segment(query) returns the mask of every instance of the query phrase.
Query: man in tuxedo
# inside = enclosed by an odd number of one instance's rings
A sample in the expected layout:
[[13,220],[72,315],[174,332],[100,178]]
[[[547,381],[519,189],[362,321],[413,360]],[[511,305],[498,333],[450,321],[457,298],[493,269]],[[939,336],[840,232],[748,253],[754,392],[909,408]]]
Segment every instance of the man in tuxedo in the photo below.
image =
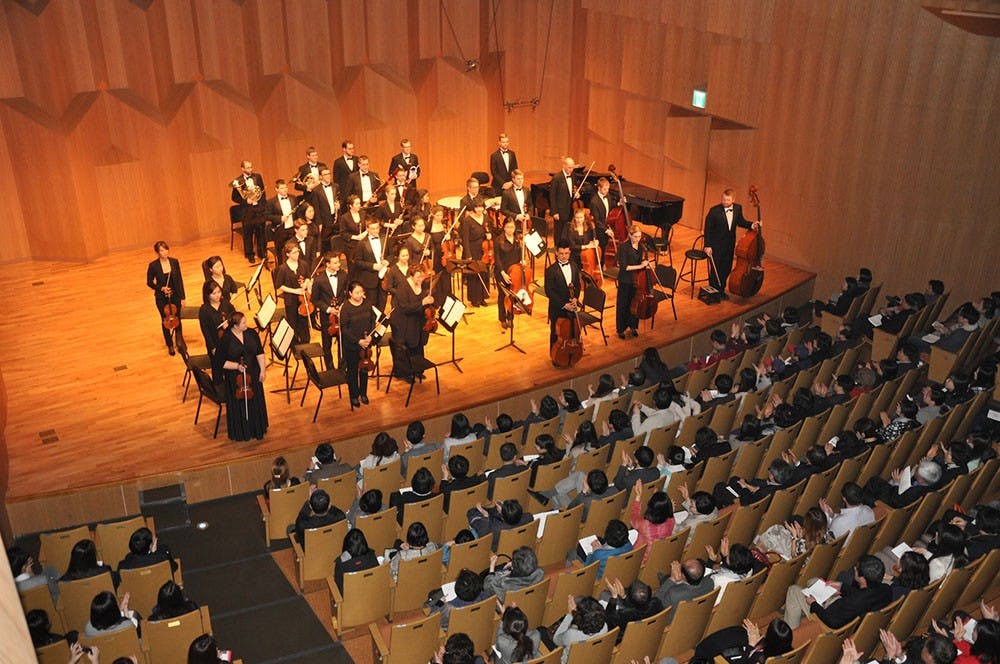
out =
[[706,217],[704,231],[705,251],[714,262],[715,268],[710,277],[710,284],[719,290],[723,299],[728,299],[725,290],[728,277],[732,269],[736,240],[736,226],[748,229],[760,227],[758,222],[752,223],[744,218],[741,205],[734,203],[734,189],[727,189],[723,192],[721,204],[711,207]]
[[306,151],[307,161],[303,165],[299,166],[296,179],[295,188],[298,192],[306,193],[310,190],[305,185],[306,176],[313,175],[315,180],[318,183],[321,170],[328,166],[324,163],[319,161],[318,152],[314,147],[310,146]]
[[[333,368],[332,355],[332,342],[333,338],[329,333],[330,314],[345,300],[348,280],[347,274],[342,268],[339,254],[328,253],[323,256],[324,268],[313,280],[311,296],[319,316],[319,320],[324,358],[328,369]],[[338,341],[338,367],[340,355],[340,347]]]
[[293,220],[298,201],[295,196],[289,195],[286,181],[278,178],[275,182],[276,195],[267,202],[264,217],[270,224],[273,232],[275,251],[276,255],[281,256],[281,249],[293,233]]
[[380,222],[374,217],[367,220],[367,236],[357,243],[353,265],[354,272],[353,277],[361,284],[365,291],[365,302],[385,312],[386,292],[380,288],[381,272],[383,268],[388,269],[389,263],[387,258],[388,252],[380,236]]
[[409,180],[407,171],[401,166],[397,166],[394,172],[390,174],[391,183],[387,187],[395,189],[397,196],[396,200],[404,207],[411,207],[417,204],[418,200],[418,196],[415,184],[416,180]]
[[528,189],[524,187],[524,173],[516,168],[511,175],[512,179],[510,188],[504,190],[501,196],[501,212],[505,217],[513,219],[520,226],[521,221],[530,220],[530,195]]
[[581,308],[581,300],[583,291],[580,268],[577,264],[570,261],[570,255],[571,251],[569,241],[565,239],[558,239],[556,245],[556,255],[557,261],[549,266],[545,271],[545,279],[544,283],[545,293],[548,300],[548,317],[550,324],[550,347],[557,341],[556,324],[560,318],[569,318]]
[[[411,167],[416,167],[415,175],[420,175],[419,159],[417,155],[413,153],[411,143],[409,139],[403,138],[400,143],[401,152],[392,157],[387,173],[391,178],[398,167],[402,167],[405,173],[409,174]],[[416,176],[411,181],[416,185]]]
[[322,250],[327,251],[331,250],[330,241],[336,230],[337,222],[339,190],[338,186],[333,182],[332,173],[329,168],[323,168],[320,172],[319,185],[312,190],[311,203],[315,211],[315,222],[320,225],[320,240]]
[[315,262],[319,253],[318,240],[309,234],[309,228],[310,224],[304,219],[296,219],[294,223],[294,231],[289,241],[294,242],[299,249],[301,260],[305,262],[311,272],[315,264]]
[[253,172],[253,165],[251,161],[243,160],[240,165],[241,169],[240,175],[232,181],[231,199],[238,209],[233,212],[234,219],[241,222],[245,256],[251,264],[255,262],[255,254],[263,259],[266,253],[266,229],[264,216],[267,200],[264,194],[264,182],[261,174]]
[[350,175],[345,193],[345,200],[352,195],[356,195],[361,199],[362,203],[372,203],[377,202],[377,197],[373,194],[381,184],[380,178],[374,173],[370,171],[370,164],[369,159],[366,155],[362,155],[357,158],[358,168],[356,172]]
[[[339,193],[344,194],[347,190],[348,186],[348,182],[352,174],[357,171],[357,159],[354,155],[355,147],[352,141],[345,139],[342,143],[342,155],[335,160],[333,164],[333,179],[338,189]],[[346,194],[341,201],[341,210],[346,209]]]
[[510,141],[507,134],[500,134],[498,140],[498,149],[490,154],[490,170],[492,178],[491,185],[495,191],[508,191],[512,186],[512,173],[518,169],[517,158],[515,152],[509,148]]
[[463,208],[468,211],[473,209],[475,200],[481,196],[480,189],[480,182],[475,178],[469,178],[466,182],[466,187],[467,191],[466,195],[462,197],[459,204],[460,208]]
[[573,215],[573,203],[574,189],[572,176],[576,161],[569,157],[563,157],[561,170],[555,173],[550,183],[549,194],[550,211],[554,222],[554,238],[556,242],[567,236],[566,232]]
[[596,192],[591,198],[589,208],[595,224],[595,235],[600,245],[602,255],[609,240],[613,235],[613,231],[607,226],[607,218],[610,213],[618,204],[618,196],[612,197],[610,193],[610,183],[607,178],[602,177],[598,179]]

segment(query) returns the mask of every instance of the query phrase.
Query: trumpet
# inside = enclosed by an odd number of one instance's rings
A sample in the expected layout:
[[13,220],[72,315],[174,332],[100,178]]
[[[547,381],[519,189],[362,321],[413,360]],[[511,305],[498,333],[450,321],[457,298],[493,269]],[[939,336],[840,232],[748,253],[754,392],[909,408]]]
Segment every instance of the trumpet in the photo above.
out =
[[245,203],[249,205],[256,205],[260,200],[263,194],[263,189],[256,186],[256,183],[251,179],[249,183],[245,185],[241,183],[241,178],[236,178],[229,185],[238,192]]

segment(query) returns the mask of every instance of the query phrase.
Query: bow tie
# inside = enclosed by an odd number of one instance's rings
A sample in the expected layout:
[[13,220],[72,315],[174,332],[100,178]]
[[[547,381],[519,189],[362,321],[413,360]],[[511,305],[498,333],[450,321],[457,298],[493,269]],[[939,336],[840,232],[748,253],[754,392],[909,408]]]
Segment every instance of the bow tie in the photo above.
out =
[[353,157],[349,156],[347,156],[346,158],[345,156],[345,161],[353,161]]
[[561,267],[566,267],[570,264],[568,263],[560,262],[557,264]]
[[507,154],[508,152],[508,150],[501,149],[500,152],[502,154]]
[[288,197],[281,196],[279,196],[279,200],[283,201],[288,199],[286,198]]
[[733,208],[726,208],[723,210],[727,213],[731,213],[733,212]]
[[361,173],[360,176],[363,177],[368,178],[369,176],[369,174],[367,173]]
[[324,184],[324,187],[327,188],[331,188],[332,185],[330,184]]
[[515,188],[514,191],[517,192],[521,192],[522,190],[522,188]]

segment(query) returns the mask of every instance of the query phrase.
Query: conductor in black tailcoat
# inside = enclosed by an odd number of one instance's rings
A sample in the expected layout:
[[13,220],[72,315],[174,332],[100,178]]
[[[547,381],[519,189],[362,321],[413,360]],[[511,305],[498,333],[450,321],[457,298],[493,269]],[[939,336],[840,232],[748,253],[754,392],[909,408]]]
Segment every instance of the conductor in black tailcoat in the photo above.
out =
[[723,299],[728,299],[725,293],[726,282],[732,269],[736,239],[736,226],[749,229],[760,226],[756,221],[752,223],[744,218],[741,204],[734,203],[734,189],[727,189],[723,192],[721,203],[709,209],[705,222],[704,233],[706,253],[713,259],[715,266],[710,278],[710,284],[721,292]]

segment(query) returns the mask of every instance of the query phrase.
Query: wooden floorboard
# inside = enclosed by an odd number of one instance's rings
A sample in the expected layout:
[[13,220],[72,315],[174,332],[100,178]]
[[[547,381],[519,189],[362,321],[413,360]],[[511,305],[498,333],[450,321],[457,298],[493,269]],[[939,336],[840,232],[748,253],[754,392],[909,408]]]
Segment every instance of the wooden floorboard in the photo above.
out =
[[[609,347],[592,331],[586,338],[586,356],[573,370],[556,370],[549,363],[544,299],[540,299],[533,317],[518,317],[515,341],[529,352],[525,356],[511,349],[495,352],[508,339],[497,323],[495,306],[474,310],[457,335],[457,354],[463,358],[461,374],[450,366],[441,367],[441,396],[435,396],[432,381],[417,386],[410,407],[404,410],[405,383],[394,383],[390,394],[378,393],[370,384],[371,405],[351,414],[346,396],[339,401],[335,390],[328,390],[317,423],[310,421],[318,394],[311,390],[302,409],[296,392],[288,405],[283,394],[267,394],[271,426],[264,441],[238,444],[226,439],[224,417],[218,439],[211,439],[216,410],[207,403],[198,425],[193,424],[197,390],[193,385],[187,403],[181,403],[183,362],[166,354],[150,291],[144,284],[145,267],[154,256],[149,248],[115,254],[86,264],[31,262],[0,266],[0,287],[19,305],[0,320],[0,364],[10,400],[5,433],[10,461],[9,501],[123,482],[189,469],[218,466],[250,457],[264,457],[324,440],[343,440],[495,402],[633,360],[646,346],[665,346],[771,302],[813,280],[813,273],[765,259],[766,279],[762,292],[750,301],[730,301],[711,308],[679,292],[677,302],[679,321],[673,321],[668,309],[661,309],[652,332],[644,321],[640,338],[621,341],[614,336],[613,310],[608,312]],[[225,236],[174,246],[172,253],[181,263],[190,304],[200,304],[200,261],[211,254],[221,253],[236,280],[246,280],[251,271],[238,251],[228,251]],[[677,226],[673,254],[677,267],[697,232]],[[428,358],[442,362],[451,356],[448,336],[433,337],[427,349]],[[204,352],[196,320],[184,322],[192,353]],[[284,385],[280,370],[268,371],[268,389]],[[350,459],[362,455],[358,446],[344,454]],[[609,285],[609,305],[614,303],[614,285]]]

